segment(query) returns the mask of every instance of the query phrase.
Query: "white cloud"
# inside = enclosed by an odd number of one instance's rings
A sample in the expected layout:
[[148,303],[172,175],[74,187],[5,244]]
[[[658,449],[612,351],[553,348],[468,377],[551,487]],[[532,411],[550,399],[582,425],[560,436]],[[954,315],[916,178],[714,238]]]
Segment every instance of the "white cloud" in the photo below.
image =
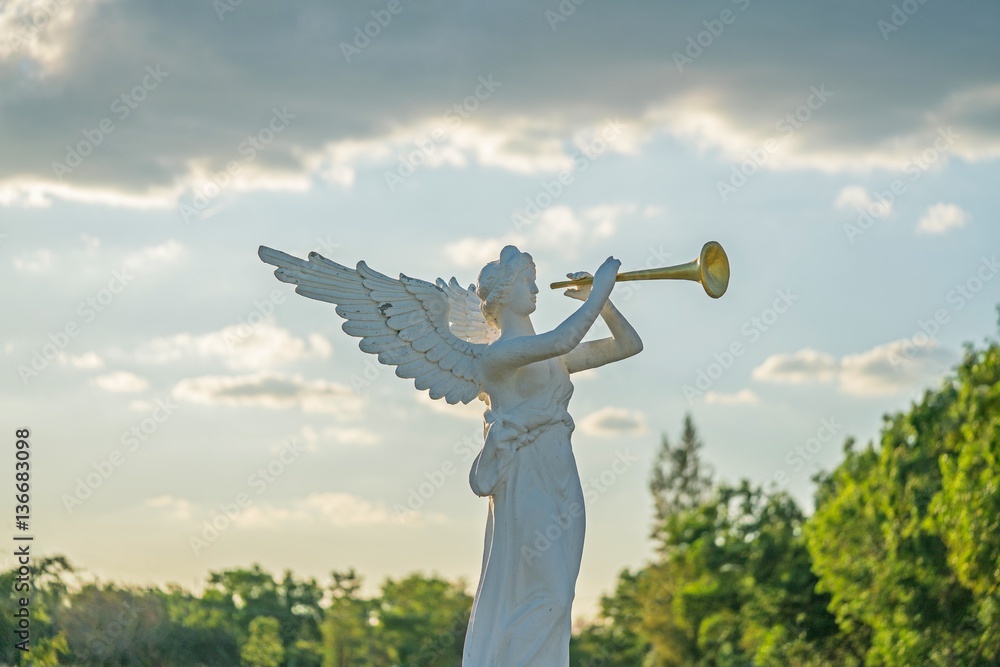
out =
[[646,432],[646,421],[644,415],[641,411],[609,406],[607,406],[581,419],[579,423],[580,431],[586,434],[603,436],[616,435],[637,435]]
[[337,413],[345,416],[357,414],[363,402],[349,387],[322,380],[306,380],[300,375],[282,375],[269,372],[260,372],[255,374],[239,376],[205,376],[183,380],[174,387],[172,394],[175,398],[204,405],[220,405],[234,407],[261,407],[271,409],[288,409],[297,407],[306,412],[318,412]]
[[100,250],[101,242],[99,238],[83,232],[80,236],[83,246],[84,253],[87,255],[94,255]]
[[870,350],[836,359],[830,355],[807,349],[795,353],[772,355],[753,371],[754,379],[770,382],[780,382],[796,384],[837,382],[841,393],[857,396],[885,396],[908,391],[935,381],[956,361],[956,356],[922,334],[918,334],[911,339],[902,339],[874,347]]
[[933,235],[943,234],[953,229],[959,229],[965,227],[968,217],[965,211],[960,207],[954,204],[939,203],[930,207],[919,221],[916,232],[920,234]]
[[867,210],[872,216],[883,218],[889,215],[892,209],[892,201],[887,199],[878,201],[872,199],[868,192],[863,186],[857,185],[846,186],[839,192],[834,204],[836,208],[856,211],[861,210]]
[[142,363],[165,364],[187,358],[218,359],[232,370],[249,370],[271,367],[305,359],[325,359],[330,357],[332,350],[330,343],[321,335],[314,333],[304,339],[296,337],[287,330],[275,326],[273,321],[266,321],[253,328],[245,324],[232,325],[218,331],[200,335],[185,333],[150,340],[140,346],[135,353],[136,359]]
[[141,193],[126,192],[114,187],[104,186],[73,186],[58,182],[51,182],[32,177],[18,177],[0,181],[0,205],[27,208],[47,208],[53,204],[54,199],[91,205],[140,210],[162,210],[175,207],[182,189],[176,186],[168,188],[151,188]]
[[468,268],[479,268],[499,257],[500,250],[507,245],[515,245],[526,251],[535,248],[558,249],[571,258],[583,248],[592,246],[607,239],[615,233],[622,217],[636,213],[639,208],[633,204],[614,204],[597,206],[582,210],[579,215],[570,207],[563,205],[553,205],[545,208],[535,217],[524,215],[526,221],[517,232],[500,237],[466,237],[445,246],[445,252],[449,260],[455,265]]
[[96,377],[91,381],[93,385],[105,390],[113,392],[132,393],[139,392],[145,390],[149,385],[148,381],[137,375],[127,371],[117,371],[106,375]]
[[0,15],[0,33],[5,36],[0,42],[0,62],[25,58],[37,64],[43,74],[55,73],[70,63],[66,60],[67,47],[73,46],[75,41],[73,32],[74,24],[79,22],[79,17],[93,11],[103,0],[83,0],[72,2],[45,0],[7,0]]
[[752,391],[748,389],[744,389],[738,392],[729,394],[713,392],[707,392],[704,397],[706,404],[729,405],[755,405],[759,403],[759,397]]
[[845,356],[841,362],[840,387],[844,393],[860,396],[879,396],[900,393],[931,382],[943,375],[955,359],[954,355],[945,350],[935,341],[920,336],[884,344],[862,353]]
[[[325,428],[320,432],[309,426],[303,426],[300,430],[300,435],[304,441],[306,449],[310,451],[316,451],[321,443],[331,442],[336,446],[355,446],[364,447],[377,445],[382,440],[377,434],[366,428],[354,426],[340,425]],[[279,450],[284,445],[278,445]]]
[[[249,529],[289,528],[299,526],[326,526],[343,527],[397,524],[404,519],[389,507],[345,492],[323,492],[310,494],[281,505],[269,503],[253,504],[242,509],[232,523],[238,528]],[[145,500],[144,505],[164,512],[167,519],[173,521],[183,521],[210,516],[215,508],[202,507],[185,499],[165,495]],[[444,517],[438,514],[424,515],[408,511],[405,519],[422,518],[443,521]]]
[[449,404],[443,399],[432,399],[427,391],[420,391],[413,395],[416,401],[433,412],[457,418],[481,422],[483,419],[483,414],[486,408],[484,403],[478,400],[474,400],[467,404],[460,403],[453,405]]
[[197,510],[196,506],[188,500],[176,498],[168,495],[164,495],[147,499],[144,504],[149,507],[162,510],[167,514],[168,518],[174,520],[183,521],[191,519]]
[[398,518],[389,507],[363,499],[351,494],[340,492],[311,493],[304,498],[293,501],[289,506],[283,507],[271,505],[254,505],[244,510],[236,521],[237,525],[248,528],[267,528],[285,526],[289,524],[319,524],[341,527],[383,525],[400,522]]
[[838,368],[837,361],[830,355],[807,348],[794,353],[775,354],[767,358],[763,363],[753,370],[752,375],[754,379],[762,381],[795,384],[811,382],[829,382],[835,378]]
[[13,258],[13,265],[17,270],[32,273],[42,273],[48,270],[52,265],[54,257],[54,253],[45,247],[34,251],[26,251]]
[[124,261],[124,268],[138,272],[146,270],[154,270],[168,265],[180,258],[184,251],[184,247],[178,242],[172,239],[157,245],[145,247],[127,256]]
[[[785,21],[815,47],[792,60],[751,31],[736,31],[725,40],[744,59],[712,58],[697,61],[698,77],[677,76],[677,65],[655,47],[683,43],[706,17],[700,4],[645,3],[641,12],[621,13],[611,7],[594,10],[574,28],[577,39],[552,41],[532,2],[506,4],[504,21],[523,26],[517,55],[497,48],[501,36],[483,30],[483,16],[452,16],[427,32],[419,22],[401,22],[379,38],[381,58],[364,57],[370,74],[386,86],[360,87],[352,67],[330,68],[325,56],[331,27],[361,25],[372,19],[360,5],[334,10],[320,2],[297,3],[284,9],[287,21],[277,21],[268,5],[243,3],[238,10],[243,31],[225,35],[208,23],[186,22],[183,12],[117,11],[120,0],[8,0],[0,17],[2,86],[16,99],[0,125],[5,153],[0,160],[0,203],[43,206],[58,198],[95,204],[169,207],[242,154],[235,150],[245,136],[263,125],[260,112],[275,104],[269,92],[276,84],[295,119],[281,137],[244,163],[226,194],[254,188],[307,189],[316,181],[350,186],[361,165],[394,171],[398,158],[429,144],[423,168],[480,166],[520,173],[554,173],[571,166],[576,149],[597,134],[607,118],[620,117],[626,130],[610,150],[633,154],[644,141],[671,134],[698,150],[720,152],[729,161],[740,162],[774,136],[782,149],[769,155],[764,169],[869,170],[880,167],[898,168],[932,146],[937,128],[953,125],[963,141],[947,151],[972,160],[1000,155],[1000,135],[993,120],[1000,105],[1000,88],[990,70],[957,67],[959,56],[943,49],[959,33],[934,22],[905,28],[916,38],[886,54],[885,71],[902,72],[923,56],[951,66],[925,69],[925,86],[909,86],[904,77],[846,76],[856,64],[826,57],[845,35],[827,30],[836,8],[790,14],[785,2],[753,10],[759,21]],[[135,150],[117,152],[98,144],[73,174],[74,187],[61,183],[51,174],[50,161],[60,158],[108,113],[110,102],[144,80],[144,67],[161,63],[172,71],[139,112],[116,124],[115,137]],[[466,58],[466,72],[504,71],[494,96],[482,97],[476,76],[461,77],[436,66],[446,46],[470,35],[483,47]],[[803,81],[837,81],[831,103],[803,107],[815,94]],[[787,134],[775,128],[776,121],[805,108],[808,130]],[[865,39],[882,11],[871,6],[847,38]],[[266,34],[275,48],[266,54],[245,54],[241,40]],[[967,26],[962,36],[988,44],[990,22]],[[42,118],[71,132],[30,132]],[[858,99],[880,112],[858,123]],[[110,90],[106,74],[123,62],[129,63]],[[164,46],[149,37],[161,30],[179,38]],[[609,29],[630,39],[612,44],[599,40]],[[744,74],[746,66],[773,74],[750,82]],[[31,150],[46,158],[29,165],[15,159]],[[102,31],[117,37],[102,44],[91,38]],[[228,72],[230,85],[218,86],[218,72]],[[647,81],[667,79],[670,87],[650,87]],[[29,22],[39,13],[43,24],[36,29]],[[459,116],[452,110],[471,100]],[[321,89],[310,83],[325,77]]]
[[59,359],[62,363],[67,364],[77,369],[95,369],[103,367],[104,363],[103,359],[95,352],[91,351],[75,356],[71,356],[64,353],[60,353]]

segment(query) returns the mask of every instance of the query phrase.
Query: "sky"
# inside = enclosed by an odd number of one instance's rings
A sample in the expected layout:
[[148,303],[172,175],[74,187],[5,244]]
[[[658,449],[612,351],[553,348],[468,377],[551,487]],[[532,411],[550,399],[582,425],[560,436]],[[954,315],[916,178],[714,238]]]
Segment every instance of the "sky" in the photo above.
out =
[[243,0],[9,0],[0,7],[0,293],[3,299],[3,433],[31,430],[31,529],[37,553],[62,554],[101,580],[201,587],[209,570],[260,564],[326,580],[330,571],[357,567],[372,591],[386,578],[419,571],[477,583],[487,506],[467,485],[468,468],[481,442],[482,403],[453,407],[432,399],[359,350],[331,306],[295,295],[255,255],[261,243],[302,257],[312,250],[352,267],[360,259],[381,273],[473,283],[482,265],[510,243],[534,255],[541,292],[534,320],[537,331],[552,329],[580,304],[544,287],[572,271],[593,270],[611,254],[628,270],[687,263],[709,239],[723,243],[733,268],[729,292],[717,301],[689,282],[619,284],[611,298],[645,341],[640,356],[574,376],[574,451],[589,496],[587,538],[574,613],[587,618],[620,571],[652,559],[649,470],[663,433],[676,443],[685,413],[692,414],[717,477],[785,490],[810,510],[813,475],[840,462],[845,438],[876,439],[885,414],[905,409],[959,360],[963,345],[995,334],[1000,293],[996,185],[1000,176],[1000,7],[961,0],[618,2],[579,0],[504,3],[392,0],[359,3]]

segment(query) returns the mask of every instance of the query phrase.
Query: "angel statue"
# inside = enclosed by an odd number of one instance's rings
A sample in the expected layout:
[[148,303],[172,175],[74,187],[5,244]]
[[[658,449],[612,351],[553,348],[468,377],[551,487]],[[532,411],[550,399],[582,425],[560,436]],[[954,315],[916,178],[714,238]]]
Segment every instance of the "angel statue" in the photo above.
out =
[[[531,256],[510,245],[480,271],[477,285],[464,288],[454,279],[432,283],[402,275],[397,280],[372,270],[362,261],[352,270],[313,252],[304,260],[261,246],[259,258],[275,266],[277,279],[296,285],[299,295],[335,304],[347,334],[361,338],[360,349],[395,367],[398,377],[414,379],[415,387],[451,404],[484,400],[484,445],[472,465],[468,480],[474,493],[490,498],[481,571],[465,642],[464,667],[568,667],[571,611],[581,561],[585,529],[584,496],[571,443],[574,423],[566,409],[574,389],[569,375],[633,356],[643,350],[639,335],[609,300],[621,262],[610,256],[592,276],[585,272],[567,274],[572,279],[592,279],[592,285],[574,286],[564,294],[584,302],[554,330],[537,334],[529,317],[536,309],[536,270]],[[599,315],[604,319],[612,335],[605,339],[581,342]],[[539,544],[538,535],[557,536]]]

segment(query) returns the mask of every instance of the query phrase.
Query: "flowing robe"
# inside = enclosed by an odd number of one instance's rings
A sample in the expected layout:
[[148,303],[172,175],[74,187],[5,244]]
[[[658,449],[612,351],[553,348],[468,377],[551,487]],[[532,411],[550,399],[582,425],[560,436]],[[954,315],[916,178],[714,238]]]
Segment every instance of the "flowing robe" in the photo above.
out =
[[479,496],[490,496],[481,574],[465,643],[463,667],[568,667],[572,603],[581,561],[585,529],[584,496],[570,440],[574,425],[566,407],[574,389],[561,359],[556,359],[550,382],[515,406],[499,406],[484,413],[486,432],[485,443],[470,472],[470,486]]

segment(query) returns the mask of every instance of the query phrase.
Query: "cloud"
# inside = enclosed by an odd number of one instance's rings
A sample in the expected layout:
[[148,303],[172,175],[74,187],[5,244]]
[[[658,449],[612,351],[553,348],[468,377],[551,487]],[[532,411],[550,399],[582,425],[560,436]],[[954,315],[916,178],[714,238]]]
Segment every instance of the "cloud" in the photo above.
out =
[[[336,446],[359,446],[364,447],[377,445],[382,439],[375,433],[368,429],[362,427],[342,425],[327,427],[318,432],[310,426],[305,426],[300,429],[300,434],[305,443],[306,450],[313,451],[318,449],[320,443],[331,442]],[[279,445],[279,449],[283,446]]]
[[184,247],[178,242],[174,240],[169,240],[158,245],[145,247],[127,256],[124,261],[124,268],[137,272],[158,269],[173,263],[180,258],[184,251]]
[[797,384],[837,382],[841,393],[857,396],[883,396],[901,393],[937,380],[956,360],[956,356],[922,334],[917,334],[911,339],[903,339],[877,346],[867,351],[845,356],[838,360],[830,355],[807,349],[794,353],[772,355],[753,371],[753,378],[760,381]]
[[581,432],[590,435],[604,436],[619,435],[637,435],[646,432],[646,422],[643,413],[637,410],[607,406],[587,416],[580,421],[579,426]]
[[502,248],[507,245],[515,245],[524,248],[557,249],[571,257],[577,254],[582,248],[592,246],[612,236],[624,216],[637,213],[638,208],[635,204],[622,204],[593,206],[578,213],[566,205],[553,205],[543,209],[536,217],[524,217],[528,224],[520,226],[519,232],[499,237],[466,237],[446,245],[444,249],[449,261],[458,266],[477,269],[498,258]]
[[13,258],[13,265],[17,270],[29,273],[42,273],[47,271],[51,267],[54,257],[54,253],[45,247],[34,251],[26,251]]
[[289,409],[297,407],[304,412],[322,412],[346,415],[356,414],[362,403],[361,399],[347,386],[321,380],[305,380],[301,375],[283,375],[270,372],[260,372],[255,374],[239,376],[206,376],[182,380],[172,389],[172,395],[177,399],[209,406],[248,407],[260,407],[270,409]]
[[956,359],[954,355],[941,347],[937,342],[916,335],[913,340],[905,339],[884,344],[862,353],[845,356],[841,362],[840,387],[844,393],[860,396],[880,396],[896,394],[933,381],[945,373]]
[[834,204],[836,208],[857,211],[865,210],[875,217],[886,217],[892,212],[892,199],[877,200],[872,199],[865,187],[858,185],[845,186],[839,193]]
[[246,528],[269,528],[285,526],[292,524],[319,524],[339,527],[383,525],[400,522],[395,513],[388,507],[342,492],[309,493],[304,499],[294,500],[289,506],[283,507],[271,505],[255,505],[247,508],[236,521],[237,525]]
[[[0,200],[8,205],[43,206],[56,198],[98,205],[167,208],[185,199],[233,160],[241,163],[230,192],[262,188],[307,189],[318,183],[350,188],[362,167],[374,168],[369,177],[378,181],[421,141],[433,141],[426,162],[431,168],[480,166],[520,173],[554,173],[566,168],[578,146],[606,118],[619,116],[629,132],[614,148],[627,153],[660,136],[675,137],[695,150],[738,161],[771,136],[782,140],[764,169],[870,170],[873,166],[897,169],[933,144],[938,127],[953,126],[962,139],[948,153],[971,160],[1000,156],[1000,84],[995,68],[969,66],[948,46],[960,37],[978,45],[983,63],[997,60],[990,21],[954,20],[949,5],[922,5],[920,18],[905,25],[906,39],[885,40],[875,26],[890,13],[884,5],[854,1],[846,23],[840,5],[754,2],[698,59],[680,71],[674,59],[714,16],[702,3],[666,4],[648,0],[631,13],[593,4],[573,15],[571,28],[553,31],[536,3],[518,0],[503,6],[459,12],[454,3],[410,8],[349,63],[339,47],[371,18],[366,7],[309,0],[278,4],[242,3],[221,23],[211,4],[186,0],[166,4],[152,0],[12,0],[0,16],[0,29],[7,38],[0,46],[0,83],[6,93],[0,118]],[[248,160],[239,147],[265,127],[274,105],[285,105],[294,118],[280,135]],[[805,104],[813,88],[826,85],[834,96],[810,116],[807,130],[784,134],[778,124]],[[115,126],[63,182],[52,171],[106,119]],[[170,75],[125,117],[111,106],[143,82],[147,67],[159,66]],[[779,24],[811,45],[790,59],[781,41],[760,42],[761,27]],[[481,86],[479,77],[492,77],[501,84],[471,108],[461,106]],[[23,20],[47,5],[57,9],[24,39]],[[454,44],[473,44],[459,71],[447,64]],[[272,49],[248,54],[245,42],[266,35]],[[892,73],[923,71],[920,87]],[[519,26],[516,43],[495,26],[499,23]],[[440,141],[427,138],[440,126],[448,131]],[[625,41],[600,39],[609,34],[629,35]],[[845,55],[843,43],[859,46]]]
[[143,378],[128,371],[117,371],[112,373],[94,378],[91,382],[93,385],[107,391],[114,392],[131,393],[140,392],[148,388],[149,382]]
[[965,227],[968,217],[965,211],[955,204],[938,203],[930,207],[918,223],[916,233],[930,235],[938,235],[943,234],[953,229],[959,229]]
[[139,346],[135,353],[136,359],[142,363],[161,364],[172,363],[182,359],[216,359],[232,370],[248,370],[266,368],[307,359],[325,359],[330,357],[332,350],[330,343],[321,335],[314,333],[304,339],[296,337],[287,330],[274,325],[273,321],[266,321],[254,327],[244,324],[233,325],[215,332],[199,335],[184,333],[153,339]]
[[812,382],[829,382],[835,378],[838,368],[837,361],[830,355],[810,349],[804,349],[794,353],[775,354],[767,358],[763,363],[753,370],[752,377],[757,380],[770,382],[798,384]]
[[163,510],[170,520],[185,521],[191,519],[197,511],[197,507],[189,501],[177,498],[167,495],[163,495],[147,499],[144,504],[148,507]]
[[[390,507],[343,492],[323,492],[310,494],[282,505],[268,503],[254,504],[242,509],[238,517],[233,520],[234,526],[244,529],[266,529],[316,525],[339,527],[374,526],[400,523],[401,519]],[[164,512],[167,519],[173,521],[188,521],[210,516],[215,509],[202,507],[190,501],[166,495],[145,500],[145,506]],[[438,514],[430,515],[408,512],[407,519],[421,517],[443,522],[444,517]]]
[[420,391],[414,395],[415,399],[419,404],[436,413],[467,420],[482,422],[483,418],[483,414],[486,408],[485,404],[478,400],[471,401],[468,405],[460,403],[453,405],[449,404],[443,399],[432,399],[427,391]]
[[103,359],[95,352],[91,351],[75,356],[71,356],[64,353],[60,353],[59,359],[62,363],[67,364],[76,369],[95,369],[103,367],[104,363]]
[[79,39],[79,34],[74,29],[82,17],[90,13],[100,4],[98,0],[83,0],[70,2],[66,0],[8,0],[0,14],[0,33],[5,37],[0,43],[0,62],[20,58],[27,59],[36,66],[39,75],[54,74],[69,64],[67,53],[70,47],[79,47],[80,43],[72,44],[70,40]]
[[713,392],[709,392],[705,394],[704,399],[706,404],[729,405],[755,405],[759,404],[759,397],[752,391],[748,389],[744,389],[738,392],[730,394]]

